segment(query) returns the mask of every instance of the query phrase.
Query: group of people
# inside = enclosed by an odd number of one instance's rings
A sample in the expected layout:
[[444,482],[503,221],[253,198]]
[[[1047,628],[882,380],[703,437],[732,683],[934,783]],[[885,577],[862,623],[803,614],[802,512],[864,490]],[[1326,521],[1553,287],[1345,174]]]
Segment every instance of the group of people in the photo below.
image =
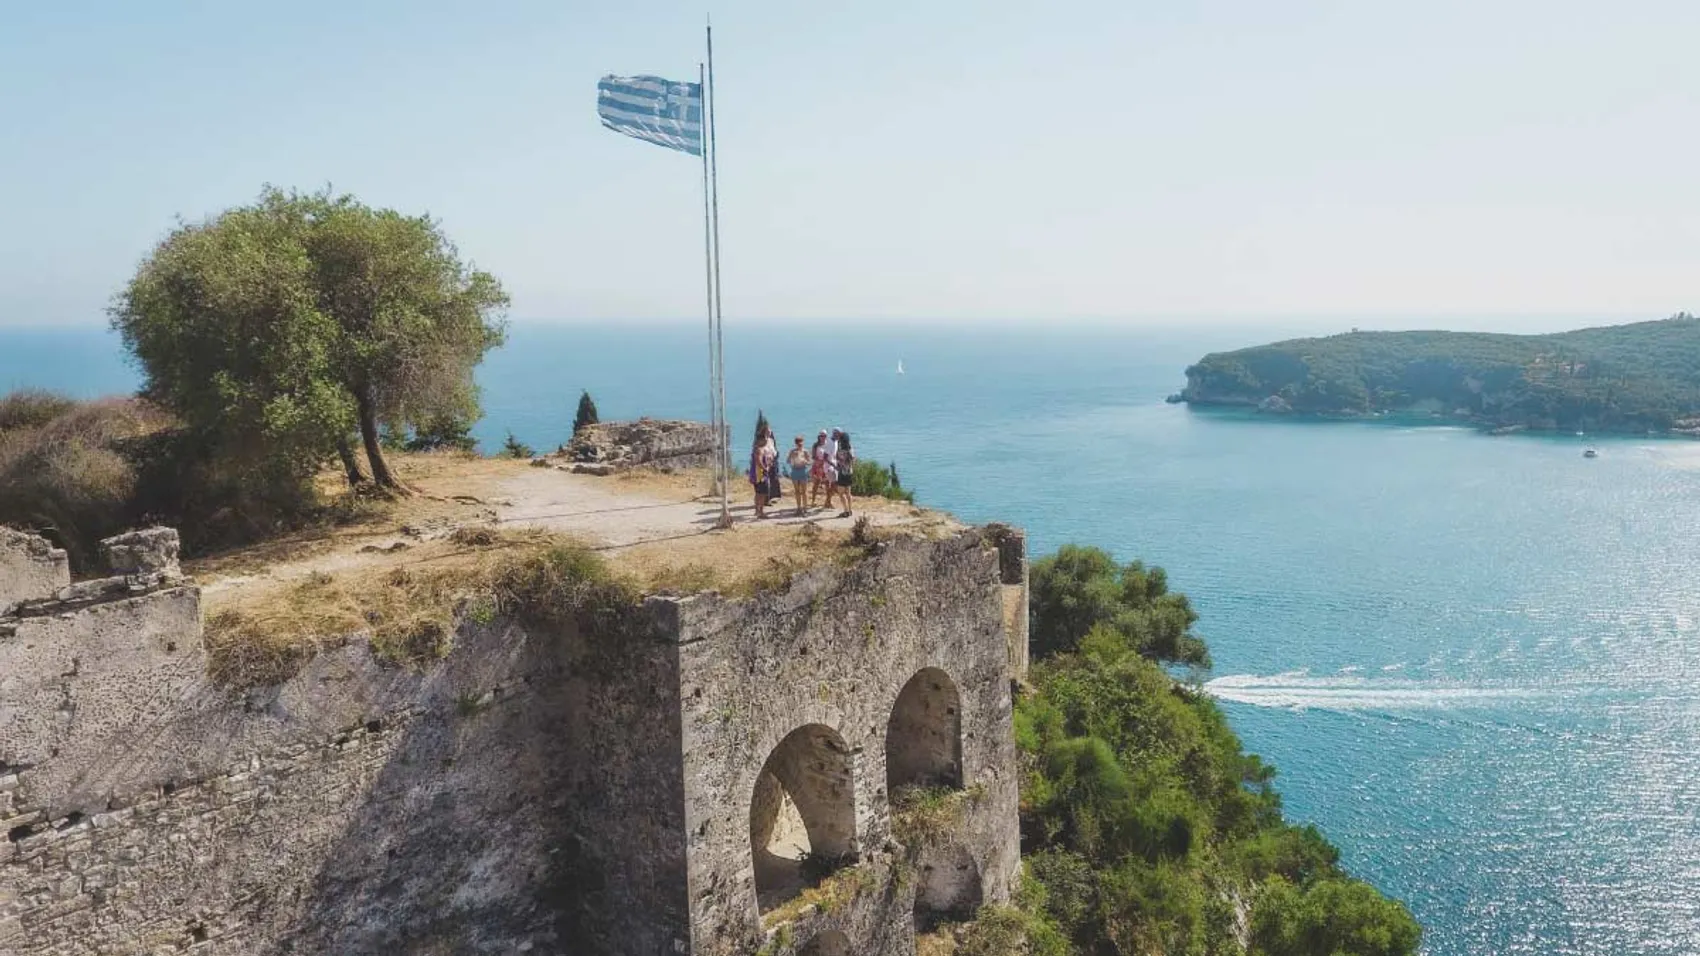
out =
[[782,474],[792,482],[797,517],[815,509],[817,499],[823,497],[821,508],[830,509],[836,497],[841,500],[842,510],[837,517],[846,518],[853,516],[852,493],[855,459],[850,435],[842,429],[821,429],[812,448],[805,448],[803,435],[796,436],[782,463],[772,430],[764,420],[758,430],[751,452],[748,476],[753,488],[756,518],[766,519],[768,507],[783,502]]

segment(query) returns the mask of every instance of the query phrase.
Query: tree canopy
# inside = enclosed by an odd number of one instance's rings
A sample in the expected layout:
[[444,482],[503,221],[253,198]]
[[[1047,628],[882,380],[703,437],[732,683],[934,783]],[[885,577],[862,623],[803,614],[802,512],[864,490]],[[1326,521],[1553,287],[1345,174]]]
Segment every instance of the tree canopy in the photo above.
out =
[[[1133,563],[1121,567],[1099,549],[1070,546],[1033,565],[1030,625],[1035,656],[1028,690],[1016,704],[1015,729],[1024,764],[1021,805],[1023,854],[1028,871],[1015,909],[994,914],[1007,953],[1113,956],[1413,956],[1421,931],[1406,909],[1340,870],[1338,851],[1313,827],[1295,827],[1283,821],[1272,767],[1244,751],[1220,708],[1201,689],[1175,680],[1158,661],[1204,657],[1202,643],[1186,631],[1195,618],[1182,595],[1168,591],[1163,570]],[[1198,642],[1197,651],[1175,652],[1188,642]]]
[[1189,630],[1198,619],[1185,595],[1168,591],[1166,573],[1160,568],[1148,568],[1138,561],[1119,566],[1107,552],[1094,547],[1065,544],[1058,552],[1034,562],[1030,572],[1031,649],[1036,656],[1075,651],[1095,629],[1109,629],[1150,660],[1209,667],[1206,644]]
[[504,336],[499,314],[508,301],[495,277],[466,265],[434,220],[366,206],[347,195],[288,193],[268,187],[255,204],[232,209],[201,223],[180,224],[148,256],[110,310],[112,322],[145,372],[145,393],[175,411],[190,428],[215,438],[219,452],[263,470],[305,476],[340,449],[351,480],[359,476],[345,439],[358,430],[376,482],[397,488],[378,441],[382,424],[404,427],[477,417],[477,396],[471,370]]

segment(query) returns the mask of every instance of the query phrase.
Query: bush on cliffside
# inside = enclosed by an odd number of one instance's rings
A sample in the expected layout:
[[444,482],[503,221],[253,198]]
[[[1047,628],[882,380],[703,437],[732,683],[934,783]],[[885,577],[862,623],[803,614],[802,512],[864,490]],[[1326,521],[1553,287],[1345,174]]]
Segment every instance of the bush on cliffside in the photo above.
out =
[[1166,573],[1160,568],[1147,568],[1137,560],[1122,567],[1101,548],[1065,544],[1057,553],[1035,562],[1031,570],[1031,650],[1037,657],[1077,650],[1081,641],[1102,628],[1150,660],[1209,667],[1209,655],[1204,642],[1189,630],[1198,618],[1185,595],[1168,591]]
[[914,502],[914,492],[903,487],[894,463],[883,466],[876,461],[857,462],[852,475],[852,494],[857,497],[879,497],[895,501]]
[[1120,566],[1097,549],[1070,547],[1034,564],[1031,627],[1037,657],[1031,676],[1032,691],[1018,703],[1014,724],[1024,763],[1022,818],[1024,854],[1032,887],[1022,894],[1023,922],[1004,919],[1002,929],[1022,937],[1003,952],[1046,952],[1043,941],[1058,933],[1080,954],[1243,954],[1247,956],[1412,956],[1421,932],[1406,909],[1338,869],[1338,852],[1313,828],[1284,823],[1271,767],[1245,752],[1218,705],[1195,687],[1176,681],[1158,661],[1196,662],[1205,659],[1202,642],[1187,631],[1195,617],[1182,595],[1168,592],[1162,569]]

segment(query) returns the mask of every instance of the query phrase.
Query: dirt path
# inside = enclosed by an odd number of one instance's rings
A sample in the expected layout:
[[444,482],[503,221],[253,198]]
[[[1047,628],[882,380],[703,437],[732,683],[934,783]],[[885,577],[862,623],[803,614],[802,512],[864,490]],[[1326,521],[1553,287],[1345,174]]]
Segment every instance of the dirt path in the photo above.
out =
[[[248,595],[294,583],[314,574],[341,574],[450,559],[457,553],[447,540],[462,527],[540,528],[568,535],[603,553],[613,562],[651,575],[663,566],[706,566],[741,573],[819,539],[847,535],[855,520],[819,510],[801,518],[785,507],[769,508],[771,518],[757,521],[745,486],[736,486],[742,500],[733,502],[733,529],[715,530],[720,502],[708,496],[707,473],[642,473],[604,477],[582,475],[512,460],[411,456],[398,463],[398,472],[420,493],[397,504],[383,519],[270,543],[190,564],[188,569],[202,584],[209,609],[240,604]],[[905,504],[880,500],[858,500],[856,510],[876,527],[911,525],[926,530],[960,527],[952,518]]]
[[[498,521],[504,525],[545,528],[570,533],[602,548],[614,548],[711,532],[720,514],[720,501],[692,489],[706,490],[707,475],[644,476],[627,479],[577,475],[550,469],[533,468],[502,481],[498,487]],[[770,506],[768,518],[758,522],[746,488],[739,487],[743,500],[733,500],[731,507],[735,528],[792,528],[812,522],[825,530],[850,530],[855,518],[840,518],[837,511],[816,510],[800,518],[791,506]],[[913,523],[925,514],[918,509],[881,502],[863,502],[860,509],[876,527]]]

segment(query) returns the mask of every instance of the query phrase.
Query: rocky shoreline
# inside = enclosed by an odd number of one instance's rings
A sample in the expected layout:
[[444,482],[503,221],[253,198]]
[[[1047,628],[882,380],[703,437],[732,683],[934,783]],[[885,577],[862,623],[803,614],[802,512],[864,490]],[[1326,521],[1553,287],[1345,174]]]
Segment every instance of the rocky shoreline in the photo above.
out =
[[[1526,421],[1507,421],[1483,418],[1460,409],[1450,413],[1423,408],[1381,409],[1361,412],[1345,410],[1324,412],[1295,410],[1283,397],[1272,395],[1258,401],[1247,397],[1198,399],[1179,393],[1167,397],[1166,402],[1207,409],[1239,409],[1280,418],[1317,421],[1389,421],[1407,424],[1417,423],[1469,425],[1491,436],[1505,436],[1527,432],[1550,433],[1569,430],[1552,420]],[[1590,434],[1700,439],[1700,417],[1677,420],[1671,428],[1662,430],[1639,430],[1592,424],[1581,430]]]

